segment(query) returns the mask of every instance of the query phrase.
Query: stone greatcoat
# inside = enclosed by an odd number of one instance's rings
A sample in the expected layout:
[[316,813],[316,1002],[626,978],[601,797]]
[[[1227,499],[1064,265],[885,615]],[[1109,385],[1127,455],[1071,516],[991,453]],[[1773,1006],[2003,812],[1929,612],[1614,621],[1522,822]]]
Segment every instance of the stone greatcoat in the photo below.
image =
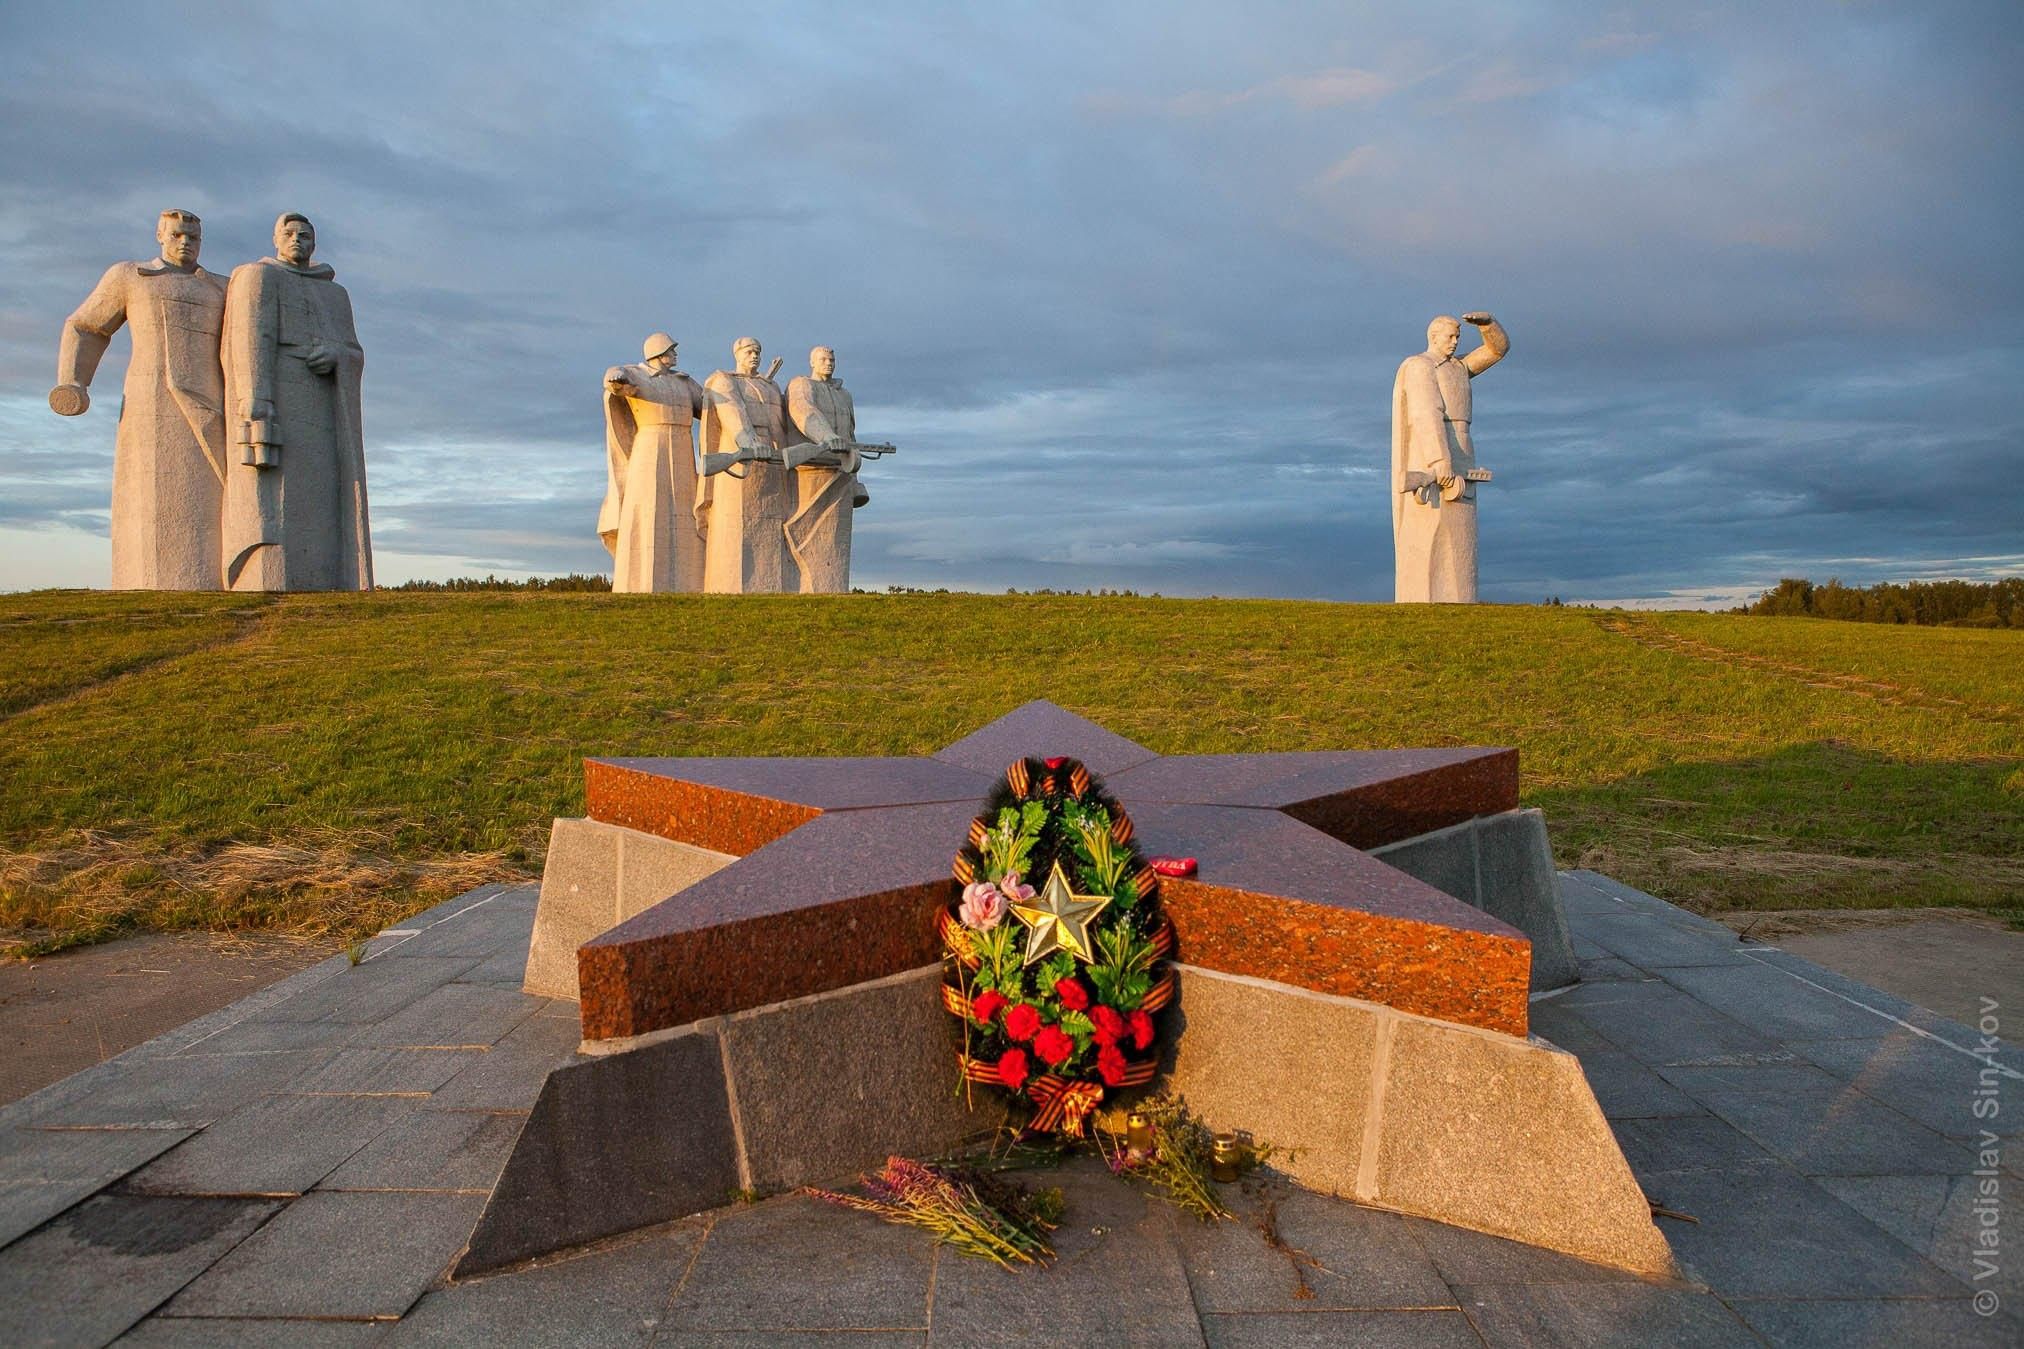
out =
[[[850,451],[843,467],[805,466],[796,469],[798,505],[785,527],[786,542],[799,572],[801,593],[848,593],[853,514],[859,498],[856,452]],[[788,416],[797,440],[820,443],[835,439],[851,442],[856,440],[853,397],[839,380],[799,376],[789,382],[786,395]]]
[[[1405,359],[1397,373],[1392,397],[1391,494],[1395,544],[1395,601],[1476,603],[1478,571],[1476,489],[1461,476],[1477,466],[1470,436],[1471,379],[1501,358],[1507,345],[1502,329],[1496,328],[1497,347],[1482,346],[1462,357],[1437,358],[1426,351]],[[1446,490],[1432,485],[1408,492],[1404,475],[1410,470],[1456,479]]]
[[[225,581],[230,590],[371,590],[373,581],[360,411],[363,352],[357,340],[349,297],[328,265],[313,263],[300,269],[270,256],[234,269],[227,291],[224,348],[227,402],[236,444],[228,465],[223,526]],[[337,364],[329,374],[314,373],[306,362],[317,347],[331,354]],[[267,402],[273,414],[264,426],[252,423],[253,403]],[[273,464],[258,467],[256,442],[276,447]]]
[[[695,513],[706,537],[705,590],[712,593],[795,593],[799,588],[798,571],[786,544],[785,524],[799,506],[793,474],[778,464],[747,463],[725,472],[705,477],[698,484]],[[706,380],[700,444],[706,453],[733,453],[743,432],[761,444],[776,448],[788,443],[789,430],[780,389],[768,378],[718,370]]]
[[161,261],[115,263],[65,325],[59,352],[58,385],[88,385],[113,335],[123,324],[131,328],[132,346],[117,429],[111,507],[113,589],[220,590],[219,525],[225,467],[225,393],[218,352],[226,291],[224,278],[198,267],[188,272]]
[[598,530],[614,561],[613,591],[625,593],[702,591],[704,580],[704,543],[694,511],[697,488],[692,427],[705,399],[703,387],[684,373],[641,363],[608,369],[606,383],[624,377],[631,392],[623,396],[606,392],[605,405],[608,487],[599,515]]

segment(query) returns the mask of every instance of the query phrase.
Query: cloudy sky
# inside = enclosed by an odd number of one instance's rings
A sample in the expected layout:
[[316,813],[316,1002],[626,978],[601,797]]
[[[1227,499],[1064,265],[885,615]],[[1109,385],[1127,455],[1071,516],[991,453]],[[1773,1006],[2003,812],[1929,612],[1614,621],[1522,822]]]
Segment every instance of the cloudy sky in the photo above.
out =
[[128,343],[117,338],[88,416],[61,420],[46,409],[60,324],[113,259],[152,257],[155,213],[179,205],[205,217],[205,264],[218,272],[266,253],[276,213],[305,211],[354,303],[365,351],[367,455],[380,579],[608,569],[593,523],[604,486],[599,375],[665,327],[699,377],[751,332],[798,374],[813,343],[834,345],[864,433],[902,447],[868,472],[854,576],[860,586],[1113,587],[1176,593],[1389,599],[1388,391],[1434,313],[1488,308],[1508,325],[1514,352],[1476,385],[1485,599],[1714,602],[1799,574],[1855,581],[2024,571],[2024,267],[2019,77],[2024,6],[1942,3],[1403,6],[1391,4],[834,5],[418,5],[356,0],[341,6],[0,6],[0,588],[106,583],[113,416]]

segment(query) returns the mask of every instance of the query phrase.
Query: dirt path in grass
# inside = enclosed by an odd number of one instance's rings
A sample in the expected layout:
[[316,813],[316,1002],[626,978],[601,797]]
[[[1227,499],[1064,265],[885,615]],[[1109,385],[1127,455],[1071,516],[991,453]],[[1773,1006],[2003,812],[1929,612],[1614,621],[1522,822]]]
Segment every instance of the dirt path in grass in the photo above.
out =
[[1920,910],[1814,910],[1719,913],[1714,917],[1752,938],[1881,989],[1972,1027],[1985,1013],[1984,999],[1992,1000],[2009,1036],[2011,1023],[2024,1024],[2024,933],[1968,909]]
[[333,954],[325,945],[269,935],[179,933],[141,936],[37,959],[0,961],[0,1103],[10,1102],[247,995]]
[[1855,693],[1882,704],[1970,714],[1978,718],[2012,724],[2024,723],[2024,713],[2014,708],[1974,702],[1847,673],[1837,673],[1722,646],[1678,633],[1646,618],[1626,613],[1597,614],[1595,622],[1606,631],[1626,638],[1648,648],[1793,679],[1812,687]]

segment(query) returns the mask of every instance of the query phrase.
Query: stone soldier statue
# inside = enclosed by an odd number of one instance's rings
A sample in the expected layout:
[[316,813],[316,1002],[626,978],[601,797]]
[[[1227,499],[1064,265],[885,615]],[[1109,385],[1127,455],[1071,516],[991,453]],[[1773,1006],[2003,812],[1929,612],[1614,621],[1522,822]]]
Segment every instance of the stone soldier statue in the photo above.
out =
[[697,480],[692,428],[705,400],[702,386],[676,368],[677,342],[659,331],[645,339],[642,363],[611,367],[604,375],[608,490],[599,514],[598,531],[613,558],[613,591],[624,593],[702,591],[704,578],[704,544],[694,513]]
[[360,412],[363,353],[357,339],[348,292],[334,281],[332,267],[310,261],[317,241],[308,218],[292,213],[279,217],[274,232],[275,255],[234,269],[227,291],[224,348],[227,409],[235,451],[228,459],[222,538],[226,586],[236,590],[371,590],[373,582]]
[[785,524],[799,506],[793,472],[782,464],[780,450],[789,437],[782,392],[770,376],[757,373],[761,348],[758,340],[744,336],[734,343],[735,371],[718,370],[706,379],[701,431],[701,450],[707,454],[761,456],[720,472],[706,474],[698,485],[696,514],[706,538],[704,590],[714,593],[795,593],[799,588],[797,569],[786,545]]
[[832,448],[832,452],[795,468],[798,507],[785,526],[787,544],[799,572],[801,593],[848,593],[853,511],[870,499],[857,477],[861,458],[857,449],[852,395],[834,375],[835,355],[831,348],[819,345],[810,352],[810,374],[791,379],[786,391],[786,405],[794,439]]
[[223,278],[196,265],[201,245],[201,219],[189,211],[167,210],[158,217],[159,257],[151,261],[115,263],[64,326],[50,408],[63,416],[81,415],[90,405],[88,388],[112,337],[123,324],[131,329],[132,347],[116,434],[111,510],[112,586],[117,589],[217,590],[221,588],[219,526],[225,464],[224,389],[218,349],[226,296]]
[[1478,565],[1475,483],[1490,481],[1488,472],[1477,467],[1470,435],[1472,379],[1502,359],[1510,347],[1506,332],[1488,313],[1470,312],[1463,318],[1480,330],[1482,344],[1458,360],[1455,355],[1461,323],[1449,316],[1436,317],[1428,327],[1428,350],[1404,360],[1397,373],[1392,398],[1391,498],[1395,541],[1397,602],[1476,602]]

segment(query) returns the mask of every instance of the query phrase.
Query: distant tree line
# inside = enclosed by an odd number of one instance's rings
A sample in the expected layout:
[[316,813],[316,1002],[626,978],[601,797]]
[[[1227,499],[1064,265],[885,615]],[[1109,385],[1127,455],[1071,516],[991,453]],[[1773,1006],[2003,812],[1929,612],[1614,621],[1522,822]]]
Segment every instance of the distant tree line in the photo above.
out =
[[1801,578],[1786,578],[1754,602],[1731,612],[1756,615],[1807,616],[1863,622],[1989,628],[2024,628],[2024,577],[2011,577],[1988,583],[1953,581],[1886,583],[1865,587],[1848,587],[1833,579],[1821,586]]
[[549,591],[556,592],[610,592],[611,579],[604,575],[583,575],[572,573],[551,578],[531,577],[525,580],[502,579],[489,574],[482,579],[463,577],[443,581],[411,580],[386,589],[400,591],[435,592]]

